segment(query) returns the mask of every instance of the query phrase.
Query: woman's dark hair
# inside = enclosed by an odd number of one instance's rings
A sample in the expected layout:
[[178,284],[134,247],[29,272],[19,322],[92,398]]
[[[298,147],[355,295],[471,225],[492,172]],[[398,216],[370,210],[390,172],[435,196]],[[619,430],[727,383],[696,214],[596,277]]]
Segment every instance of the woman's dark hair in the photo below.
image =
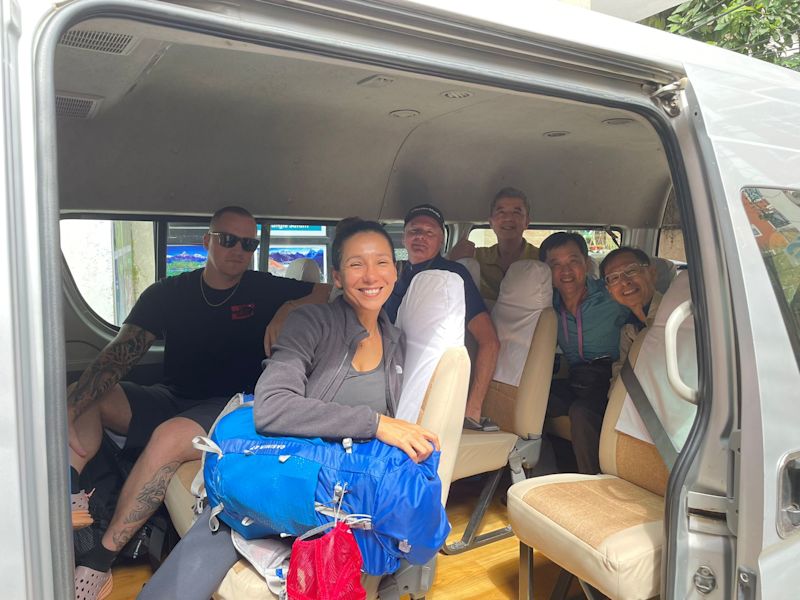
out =
[[392,256],[394,256],[394,245],[390,236],[381,224],[375,221],[359,220],[355,220],[346,224],[337,230],[332,247],[332,264],[334,270],[339,271],[341,266],[342,250],[345,242],[354,235],[367,232],[374,232],[383,235],[387,241],[392,251]]
[[588,247],[585,238],[580,234],[572,232],[557,232],[547,237],[542,243],[539,250],[539,258],[542,262],[546,261],[548,252],[553,249],[564,246],[571,242],[577,245],[578,249],[584,257],[588,257]]
[[640,264],[649,265],[651,264],[650,257],[641,249],[629,246],[622,246],[616,249],[615,249],[605,256],[599,267],[600,277],[605,278],[605,270],[606,266],[611,259],[621,254],[626,253],[632,254]]

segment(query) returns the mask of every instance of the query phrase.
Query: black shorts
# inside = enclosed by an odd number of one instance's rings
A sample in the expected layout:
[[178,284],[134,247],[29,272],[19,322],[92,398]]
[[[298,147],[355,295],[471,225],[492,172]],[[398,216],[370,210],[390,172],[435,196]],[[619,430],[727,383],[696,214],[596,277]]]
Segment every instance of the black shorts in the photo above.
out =
[[141,451],[149,440],[154,430],[161,424],[174,417],[185,417],[198,423],[203,430],[208,432],[219,414],[231,397],[215,397],[197,400],[177,396],[164,384],[145,386],[121,380],[120,385],[125,393],[131,408],[132,416],[129,426],[124,450]]

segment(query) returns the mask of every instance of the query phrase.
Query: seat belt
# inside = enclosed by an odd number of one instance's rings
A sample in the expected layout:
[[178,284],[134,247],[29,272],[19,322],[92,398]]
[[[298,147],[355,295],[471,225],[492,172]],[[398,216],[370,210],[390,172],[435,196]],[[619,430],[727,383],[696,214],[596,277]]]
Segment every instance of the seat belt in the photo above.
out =
[[634,371],[629,359],[626,357],[621,373],[621,377],[628,393],[636,408],[662,459],[670,472],[675,464],[678,454],[660,420],[655,412]]

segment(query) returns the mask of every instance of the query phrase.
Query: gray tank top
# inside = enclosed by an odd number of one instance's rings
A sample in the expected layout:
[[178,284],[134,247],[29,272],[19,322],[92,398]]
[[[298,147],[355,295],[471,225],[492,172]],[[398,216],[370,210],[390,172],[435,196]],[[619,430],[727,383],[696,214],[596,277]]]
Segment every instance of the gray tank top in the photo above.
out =
[[387,387],[383,359],[374,370],[362,372],[355,370],[351,363],[344,381],[332,401],[343,405],[354,406],[366,405],[380,414],[387,414],[388,410],[387,405],[386,391]]

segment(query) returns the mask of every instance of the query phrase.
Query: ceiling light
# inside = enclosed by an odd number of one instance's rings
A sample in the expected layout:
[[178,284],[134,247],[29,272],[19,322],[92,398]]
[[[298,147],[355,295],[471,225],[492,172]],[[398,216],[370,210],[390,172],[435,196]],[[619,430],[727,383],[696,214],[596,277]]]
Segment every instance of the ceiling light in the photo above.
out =
[[389,115],[396,118],[412,118],[420,115],[419,111],[411,109],[401,109],[395,110],[390,112]]
[[610,118],[602,121],[604,124],[612,126],[622,125],[626,125],[634,122],[634,119],[630,118]]
[[465,99],[471,97],[473,93],[467,90],[449,90],[441,93],[440,95],[445,98],[455,100]]
[[563,130],[557,130],[553,131],[544,132],[543,137],[552,138],[557,138],[566,136],[570,134],[571,132]]

